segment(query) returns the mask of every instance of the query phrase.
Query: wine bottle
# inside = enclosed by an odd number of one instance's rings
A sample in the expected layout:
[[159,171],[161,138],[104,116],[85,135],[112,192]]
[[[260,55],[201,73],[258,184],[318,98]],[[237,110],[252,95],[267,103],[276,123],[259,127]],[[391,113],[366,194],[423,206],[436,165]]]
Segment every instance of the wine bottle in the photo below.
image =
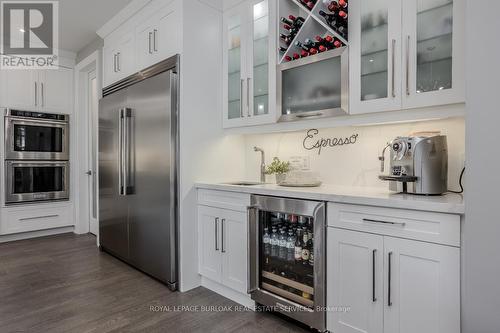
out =
[[284,59],[286,62],[292,61],[293,60],[292,57],[288,56],[285,56]]
[[335,12],[339,10],[340,8],[340,7],[337,1],[331,1],[329,5],[328,6],[328,10],[331,12]]
[[348,6],[348,1],[346,0],[338,0],[338,5],[345,10],[347,10]]
[[296,17],[293,15],[289,15],[288,19],[292,21],[294,26],[298,28],[300,28],[303,24],[305,21],[305,19],[304,18],[299,16],[297,17]]
[[288,45],[292,42],[293,38],[291,35],[287,35],[282,33],[280,33],[280,38]]
[[308,263],[310,252],[310,251],[307,245],[308,243],[308,236],[306,231],[304,231],[302,243],[302,255],[301,255],[303,263]]
[[297,235],[294,250],[294,256],[295,260],[300,261],[302,260],[302,240],[301,242],[302,235],[300,231],[299,231]]
[[284,52],[288,51],[286,50],[288,49],[282,46],[280,46],[279,49],[279,51],[284,53]]
[[292,21],[287,18],[283,17],[280,18],[282,19],[280,19],[282,23],[289,26],[293,26],[293,21]]
[[293,59],[296,60],[301,58],[300,54],[296,53],[293,54]]

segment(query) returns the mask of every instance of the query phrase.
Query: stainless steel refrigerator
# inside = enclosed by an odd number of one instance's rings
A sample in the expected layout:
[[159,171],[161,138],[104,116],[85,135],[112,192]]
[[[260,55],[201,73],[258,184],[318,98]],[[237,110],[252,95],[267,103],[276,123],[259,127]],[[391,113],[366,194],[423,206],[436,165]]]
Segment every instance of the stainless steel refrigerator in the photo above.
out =
[[166,284],[172,290],[177,289],[177,249],[176,234],[178,215],[178,97],[178,57],[176,56],[144,70],[104,89],[99,108],[99,238],[101,249],[115,256]]

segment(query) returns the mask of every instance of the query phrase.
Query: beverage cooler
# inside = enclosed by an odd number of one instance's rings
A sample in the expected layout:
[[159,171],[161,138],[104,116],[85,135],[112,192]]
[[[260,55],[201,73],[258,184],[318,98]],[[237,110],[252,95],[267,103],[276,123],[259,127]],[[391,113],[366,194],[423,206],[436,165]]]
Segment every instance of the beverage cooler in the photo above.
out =
[[326,300],[325,285],[326,256],[325,221],[325,204],[320,202],[261,196],[252,196],[252,204],[249,208],[248,240],[249,248],[249,293],[257,304],[267,306],[272,310],[282,313],[311,327],[324,332],[326,316],[324,309]]

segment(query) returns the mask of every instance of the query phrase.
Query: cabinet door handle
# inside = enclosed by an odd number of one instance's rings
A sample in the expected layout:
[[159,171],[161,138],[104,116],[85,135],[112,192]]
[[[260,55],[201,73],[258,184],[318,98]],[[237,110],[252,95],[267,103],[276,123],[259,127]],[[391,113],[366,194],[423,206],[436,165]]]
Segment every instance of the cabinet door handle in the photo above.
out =
[[219,251],[218,236],[218,228],[219,218],[215,218],[214,220],[215,232],[215,250],[218,251]]
[[240,81],[240,118],[243,118],[243,86],[245,81],[246,80],[242,79]]
[[225,224],[226,220],[224,219],[222,219],[221,222],[222,228],[221,233],[221,237],[222,249],[221,251],[222,253],[226,253],[225,244]]
[[371,219],[363,218],[363,220],[364,222],[375,223],[385,224],[396,225],[403,227],[407,224],[403,222],[392,222],[380,220]]
[[44,107],[45,105],[44,89],[44,84],[42,81],[41,86],[41,106]]
[[250,294],[254,292],[258,289],[258,283],[260,275],[258,260],[259,239],[258,234],[258,206],[248,206],[247,209],[247,294]]
[[396,41],[394,38],[392,41],[392,57],[391,61],[392,71],[391,83],[392,87],[392,97],[394,98],[396,97],[395,88],[395,55]]
[[390,307],[392,306],[391,291],[391,285],[392,267],[392,257],[393,253],[392,251],[388,253],[388,306]]
[[406,93],[408,97],[410,94],[410,51],[410,35],[408,35],[407,38],[406,57]]
[[251,78],[247,78],[247,90],[246,88],[247,94],[247,117],[251,117],[250,106],[250,90]]
[[121,54],[119,51],[117,54],[117,71],[120,72],[121,72],[121,62],[120,57],[121,59]]
[[34,82],[35,94],[34,93],[35,101],[35,106],[38,106],[38,86],[37,82]]
[[116,65],[116,52],[113,56],[113,64],[115,74],[117,72]]
[[157,46],[157,31],[158,33],[157,29],[154,29],[153,32],[153,48],[156,53],[158,51]]
[[56,218],[60,216],[56,214],[52,214],[54,215],[49,215],[33,217],[21,218],[20,217],[19,221],[23,221],[34,220],[41,219],[52,218]]
[[149,53],[152,54],[152,32],[149,32],[149,39],[148,43]]
[[375,248],[372,252],[372,301],[375,302],[377,301],[376,294],[376,254],[377,250]]

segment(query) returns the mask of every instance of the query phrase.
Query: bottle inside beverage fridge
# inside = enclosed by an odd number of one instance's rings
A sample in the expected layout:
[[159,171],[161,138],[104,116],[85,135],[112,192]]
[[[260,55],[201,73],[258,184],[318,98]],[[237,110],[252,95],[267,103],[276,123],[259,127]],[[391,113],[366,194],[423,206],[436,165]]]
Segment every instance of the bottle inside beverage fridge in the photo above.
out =
[[297,231],[297,235],[295,243],[295,248],[294,246],[295,251],[294,252],[294,256],[296,261],[301,261],[302,259],[302,243],[301,239],[302,237],[302,233],[301,229],[298,229]]
[[308,242],[309,238],[308,235],[309,235],[307,231],[305,230],[303,234],[302,249],[302,259],[303,263],[308,263],[309,258],[310,254],[310,250],[308,246]]
[[279,245],[279,241],[278,237],[277,230],[276,228],[273,228],[270,240],[270,244],[273,246],[277,246]]
[[264,228],[263,241],[263,242],[265,245],[270,244],[270,237],[269,233],[268,228]]

